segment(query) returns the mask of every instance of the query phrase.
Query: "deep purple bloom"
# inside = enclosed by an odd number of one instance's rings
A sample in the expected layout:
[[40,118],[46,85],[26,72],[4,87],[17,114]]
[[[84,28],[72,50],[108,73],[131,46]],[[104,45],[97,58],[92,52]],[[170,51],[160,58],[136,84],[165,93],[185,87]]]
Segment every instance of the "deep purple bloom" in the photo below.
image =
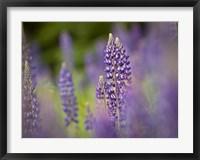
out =
[[60,71],[59,80],[58,84],[60,92],[60,96],[62,103],[63,109],[66,114],[66,120],[65,118],[66,126],[69,126],[71,122],[73,122],[78,123],[77,116],[78,116],[77,112],[78,108],[77,107],[77,103],[76,98],[74,94],[74,88],[73,83],[72,76],[70,72],[67,68],[65,64],[64,62]]
[[104,52],[105,75],[106,81],[104,82],[102,77],[100,77],[98,85],[96,89],[96,95],[97,101],[102,101],[105,107],[108,111],[108,114],[110,118],[111,122],[116,129],[118,133],[120,132],[121,128],[125,127],[126,125],[126,112],[125,99],[126,89],[131,83],[131,76],[129,56],[127,56],[125,52],[126,52],[121,43],[118,37],[114,40],[112,35],[110,32],[108,42],[106,48]]
[[105,50],[104,62],[105,64],[106,79],[107,79],[106,83],[107,103],[111,120],[116,121],[118,121],[118,127],[121,127],[125,125],[126,114],[125,111],[125,102],[124,100],[125,96],[125,92],[127,85],[131,83],[131,79],[130,74],[131,76],[131,70],[130,72],[131,67],[129,66],[130,62],[129,60],[129,56],[127,56],[125,52],[126,52],[118,38],[116,38],[115,43],[111,34],[110,33],[108,43]]

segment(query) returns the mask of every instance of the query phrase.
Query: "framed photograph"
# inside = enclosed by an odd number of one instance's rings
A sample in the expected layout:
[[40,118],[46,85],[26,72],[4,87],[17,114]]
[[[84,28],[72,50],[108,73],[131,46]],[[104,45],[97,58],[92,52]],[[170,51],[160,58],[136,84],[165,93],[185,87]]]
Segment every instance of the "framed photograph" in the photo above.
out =
[[1,118],[0,133],[1,145],[0,155],[1,159],[153,159],[157,158],[164,159],[199,159],[199,119],[199,56],[200,20],[199,16],[200,10],[200,0],[171,0],[165,1],[125,0],[103,1],[97,0],[71,1],[67,0],[27,1],[4,0],[0,3],[1,13],[1,36],[0,74],[1,80],[0,86]]

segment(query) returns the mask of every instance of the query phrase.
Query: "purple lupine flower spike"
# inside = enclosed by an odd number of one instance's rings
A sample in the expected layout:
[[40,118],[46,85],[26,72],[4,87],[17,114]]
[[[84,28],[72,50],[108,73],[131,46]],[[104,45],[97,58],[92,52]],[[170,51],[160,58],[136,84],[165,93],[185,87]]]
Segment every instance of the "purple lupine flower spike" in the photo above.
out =
[[41,132],[42,126],[41,128],[40,110],[40,106],[38,102],[36,92],[35,94],[36,80],[36,75],[35,68],[32,63],[32,57],[28,43],[26,42],[26,38],[24,32],[22,34],[23,41],[22,42],[22,82],[23,86],[22,89],[22,137],[26,138],[30,137],[34,138],[35,137],[41,137]]
[[120,127],[124,126],[125,122],[125,112],[124,114],[125,108],[125,104],[124,99],[126,86],[131,83],[131,76],[130,78],[131,73],[129,63],[130,65],[129,56],[127,56],[125,52],[127,52],[123,48],[123,46],[119,40],[118,36],[114,42],[112,34],[110,32],[109,36],[108,43],[105,50],[104,62],[105,64],[106,79],[107,79],[105,87],[107,94],[107,101],[110,117],[112,121],[115,121],[115,125],[116,123],[118,129],[120,129]]
[[106,47],[104,56],[105,72],[105,77],[106,79],[104,83],[100,78],[96,91],[97,102],[99,100],[101,100],[102,102],[104,95],[105,97],[104,103],[108,111],[108,112],[111,122],[116,129],[119,134],[121,134],[120,131],[126,124],[125,122],[126,120],[126,114],[125,99],[127,87],[130,86],[131,82],[131,69],[130,65],[129,56],[127,56],[125,52],[127,52],[123,48],[123,46],[118,37],[116,37],[115,42],[112,35],[110,32],[108,42]]
[[67,68],[65,63],[63,63],[60,71],[59,80],[58,84],[60,92],[60,97],[62,101],[62,103],[63,109],[66,114],[66,120],[65,118],[66,126],[69,126],[71,122],[73,122],[78,123],[77,116],[78,116],[77,112],[78,108],[77,107],[77,103],[76,98],[74,94],[74,88],[73,83],[72,76],[70,72]]
[[85,129],[88,130],[92,130],[93,128],[94,117],[93,113],[92,113],[90,108],[88,104],[86,105],[87,107],[87,113],[85,123]]
[[37,100],[37,97],[35,93],[35,88],[36,82],[34,82],[34,78],[31,67],[30,66],[28,61],[26,60],[24,65],[23,84],[23,107],[22,111],[23,111],[22,117],[23,119],[22,123],[23,127],[23,137],[39,137],[41,132],[40,113],[40,106]]

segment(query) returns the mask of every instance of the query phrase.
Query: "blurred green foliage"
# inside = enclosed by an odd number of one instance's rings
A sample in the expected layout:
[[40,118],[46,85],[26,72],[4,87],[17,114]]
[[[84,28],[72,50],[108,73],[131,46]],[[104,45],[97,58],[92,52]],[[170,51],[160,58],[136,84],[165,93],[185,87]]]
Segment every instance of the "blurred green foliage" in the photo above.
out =
[[61,55],[62,53],[60,47],[59,41],[59,37],[62,32],[68,32],[72,38],[73,46],[73,54],[75,66],[76,70],[82,70],[84,67],[84,57],[85,53],[89,51],[94,50],[95,42],[99,39],[107,39],[108,33],[112,32],[112,27],[117,24],[123,25],[125,27],[130,27],[130,23],[102,22],[83,22],[85,23],[79,22],[24,22],[23,25],[26,36],[29,42],[35,42],[39,44],[41,48],[41,58],[42,62],[50,67],[52,71],[53,77],[57,77],[62,61]]

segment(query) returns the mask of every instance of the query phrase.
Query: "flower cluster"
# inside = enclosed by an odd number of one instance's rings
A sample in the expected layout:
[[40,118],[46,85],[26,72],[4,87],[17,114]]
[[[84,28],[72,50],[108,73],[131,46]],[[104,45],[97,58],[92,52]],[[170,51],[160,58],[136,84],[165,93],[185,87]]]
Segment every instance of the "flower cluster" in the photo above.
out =
[[23,86],[22,91],[22,126],[23,130],[22,135],[24,137],[40,137],[41,135],[41,127],[40,110],[40,106],[38,102],[36,92],[35,94],[36,80],[36,74],[35,69],[36,69],[32,64],[33,59],[31,53],[29,46],[26,41],[26,38],[24,32],[23,34],[22,53],[22,61],[23,65],[22,66],[22,82]]
[[37,97],[34,91],[35,89],[36,82],[35,82],[33,77],[31,68],[28,62],[29,61],[25,61],[24,68],[23,87],[23,116],[22,114],[23,122],[23,137],[39,137],[41,129],[40,118],[39,113],[40,115],[40,108],[39,104],[37,100]]
[[63,63],[60,71],[59,78],[58,87],[59,85],[60,95],[64,112],[66,113],[66,119],[65,117],[66,126],[69,126],[71,122],[73,122],[78,123],[77,116],[78,116],[77,111],[78,110],[77,105],[76,98],[74,94],[74,90],[72,76],[70,72],[67,68],[65,63]]
[[99,82],[96,91],[96,98],[100,101],[104,101],[105,108],[108,110],[108,114],[110,118],[111,121],[117,129],[120,132],[120,128],[125,126],[126,115],[125,96],[127,88],[131,83],[131,68],[129,64],[130,64],[129,57],[126,53],[125,49],[123,49],[123,46],[118,37],[116,37],[115,42],[112,35],[110,32],[108,42],[106,47],[104,56],[105,72],[105,76],[106,80],[104,83],[102,76],[99,78]]

